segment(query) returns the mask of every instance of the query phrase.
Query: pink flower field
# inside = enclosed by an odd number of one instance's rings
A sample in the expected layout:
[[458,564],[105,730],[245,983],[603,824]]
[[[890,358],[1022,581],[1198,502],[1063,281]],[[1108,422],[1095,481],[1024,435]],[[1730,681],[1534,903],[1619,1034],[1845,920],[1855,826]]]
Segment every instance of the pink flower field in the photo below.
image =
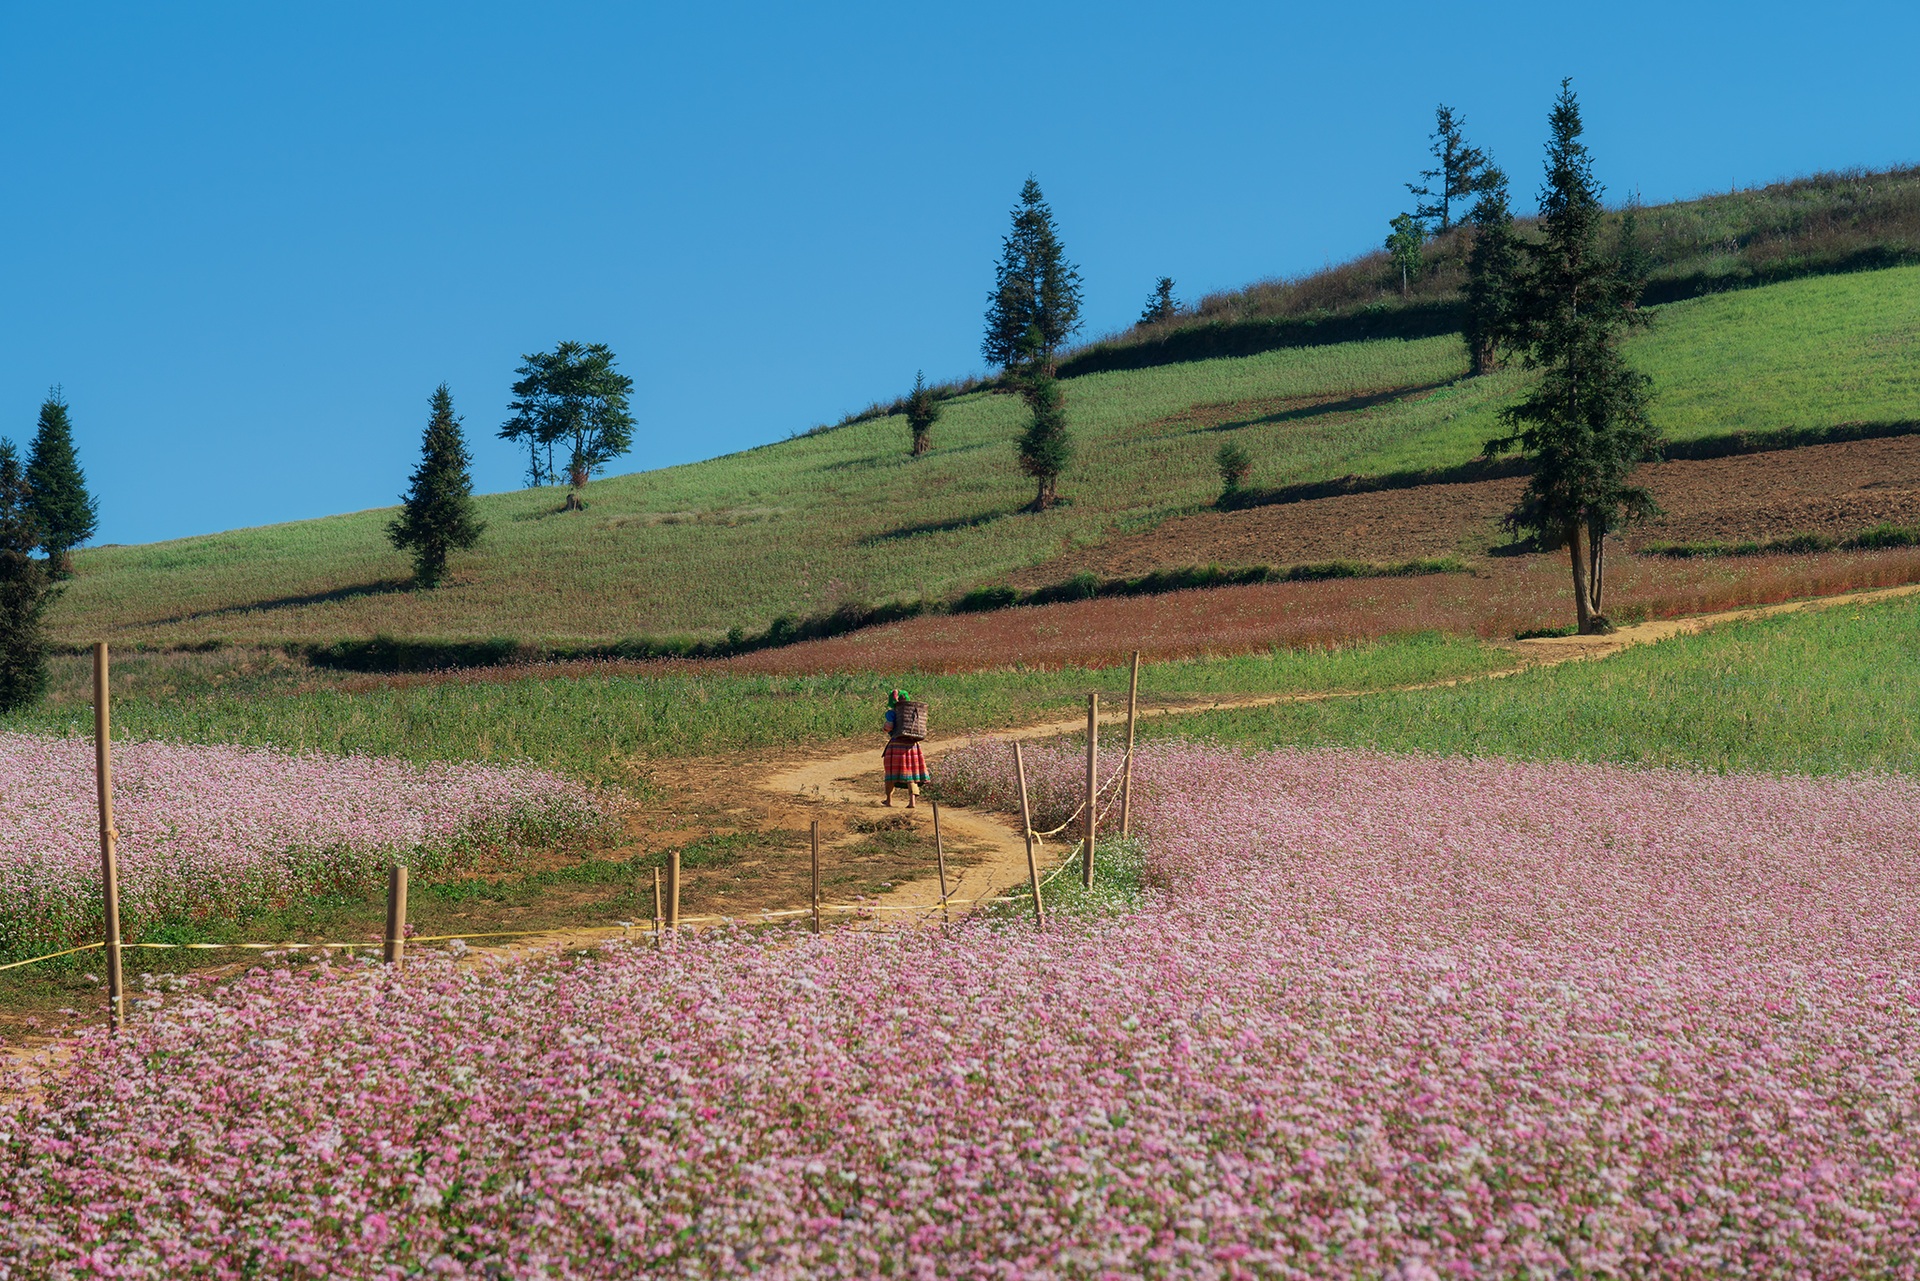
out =
[[[577,785],[542,771],[466,765],[421,766],[370,757],[293,756],[263,749],[129,742],[115,744],[115,818],[119,839],[123,923],[131,939],[143,924],[238,916],[315,889],[363,883],[395,856],[426,866],[471,854],[481,846],[590,827],[601,821],[588,794]],[[98,833],[92,740],[0,732],[0,949],[10,959],[97,937],[101,921]]]
[[[1675,772],[1320,752],[1246,756],[1192,744],[1143,752],[1141,819],[1158,885],[1125,917],[846,931],[820,939],[728,932],[502,967],[422,957],[404,976],[363,964],[294,962],[145,1011],[120,1039],[89,1033],[65,1064],[0,1106],[0,1274],[16,1276],[443,1276],[1514,1277],[1916,1277],[1920,1262],[1920,787],[1903,778],[1708,777]],[[944,771],[981,793],[1005,794],[1008,749],[986,743]],[[1077,761],[1065,749],[1034,755],[1061,797]]]

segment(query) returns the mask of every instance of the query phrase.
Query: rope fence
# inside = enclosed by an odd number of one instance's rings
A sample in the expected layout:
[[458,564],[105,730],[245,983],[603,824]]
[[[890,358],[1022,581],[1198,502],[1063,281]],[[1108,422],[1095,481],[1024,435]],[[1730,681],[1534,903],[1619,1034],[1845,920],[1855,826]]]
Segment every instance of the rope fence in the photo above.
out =
[[[383,947],[382,939],[355,941],[302,942],[121,942],[122,950],[207,950],[238,949],[265,951],[336,950]],[[679,924],[761,924],[809,915],[814,909],[808,908],[765,910],[753,916],[703,915],[682,915]],[[428,936],[407,936],[406,942],[412,944],[489,939],[538,937],[565,933],[564,929],[549,928],[509,931],[473,932]],[[890,912],[919,912],[928,916],[942,908],[940,902],[928,904],[822,904],[818,910],[824,915],[856,915]],[[0,971],[15,969],[66,956],[101,950],[107,946],[105,942],[95,942],[0,965]],[[948,906],[959,907],[1020,901],[1010,896],[980,896],[970,899],[948,897]],[[629,923],[620,923],[624,933],[633,931]]]
[[[402,863],[390,867],[386,928],[379,941],[281,942],[124,942],[120,936],[117,842],[112,800],[108,646],[94,645],[93,678],[96,761],[105,939],[2,964],[1,973],[65,957],[102,950],[106,951],[109,1027],[118,1032],[125,1015],[121,957],[125,950],[178,950],[327,951],[382,947],[387,964],[401,965],[406,944],[540,937],[565,933],[554,929],[467,932],[408,938],[406,931],[408,870]],[[1019,742],[1014,744],[1033,908],[1036,920],[1044,923],[1043,888],[1075,861],[1071,856],[1041,880],[1033,846],[1061,833],[1091,811],[1085,838],[1075,845],[1091,885],[1093,846],[1100,823],[1119,804],[1123,837],[1126,832],[1137,705],[1139,654],[1135,653],[1128,700],[1127,745],[1119,767],[1102,783],[1097,782],[1098,694],[1089,695],[1086,796],[1065,821],[1044,833],[1033,829]],[[664,888],[656,871],[652,932],[657,942],[683,924],[766,924],[810,915],[817,935],[823,915],[872,917],[891,912],[941,913],[950,920],[950,908],[1021,902],[1017,896],[983,895],[968,899],[953,898],[948,887],[936,803],[934,823],[940,886],[939,901],[933,904],[821,903],[818,822],[812,826],[812,902],[805,908],[761,911],[756,917],[680,916],[680,851],[670,851]],[[1119,783],[1118,797],[1102,806],[1101,799]],[[631,922],[618,922],[623,932],[632,932]]]

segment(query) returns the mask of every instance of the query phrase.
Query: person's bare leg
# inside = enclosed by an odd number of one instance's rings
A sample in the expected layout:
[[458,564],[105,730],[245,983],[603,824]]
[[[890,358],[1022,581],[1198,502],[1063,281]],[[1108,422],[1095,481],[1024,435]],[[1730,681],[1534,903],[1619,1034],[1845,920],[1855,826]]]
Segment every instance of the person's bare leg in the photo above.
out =
[[888,783],[885,787],[885,792],[883,802],[886,807],[891,807],[893,803],[891,798],[894,790],[894,784]]
[[919,791],[919,786],[917,783],[909,784],[909,799],[907,803],[907,808],[917,808],[917,798]]

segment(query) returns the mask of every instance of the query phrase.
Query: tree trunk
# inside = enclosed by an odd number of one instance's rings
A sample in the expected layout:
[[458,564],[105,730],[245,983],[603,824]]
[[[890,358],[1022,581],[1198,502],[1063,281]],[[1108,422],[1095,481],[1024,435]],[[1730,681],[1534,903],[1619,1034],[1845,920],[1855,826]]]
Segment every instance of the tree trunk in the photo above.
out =
[[1481,340],[1474,343],[1471,348],[1471,358],[1470,373],[1472,377],[1486,374],[1496,367],[1497,355],[1495,344],[1487,340]]
[[1591,530],[1589,555],[1590,563],[1590,604],[1595,614],[1604,620],[1605,556],[1606,532],[1603,527]]
[[915,433],[912,444],[911,455],[917,457],[927,453],[930,447],[930,433]]
[[1587,554],[1587,529],[1585,520],[1575,519],[1568,527],[1566,540],[1570,558],[1575,598],[1577,630],[1580,634],[1591,634],[1595,615],[1589,593],[1589,566]]

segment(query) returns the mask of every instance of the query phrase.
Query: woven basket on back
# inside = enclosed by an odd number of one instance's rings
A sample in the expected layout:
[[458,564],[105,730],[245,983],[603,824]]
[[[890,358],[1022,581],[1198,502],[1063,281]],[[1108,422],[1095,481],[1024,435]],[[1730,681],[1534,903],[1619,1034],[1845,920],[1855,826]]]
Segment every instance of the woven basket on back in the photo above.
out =
[[909,701],[895,705],[895,735],[910,740],[924,740],[928,734],[928,709],[926,704]]

